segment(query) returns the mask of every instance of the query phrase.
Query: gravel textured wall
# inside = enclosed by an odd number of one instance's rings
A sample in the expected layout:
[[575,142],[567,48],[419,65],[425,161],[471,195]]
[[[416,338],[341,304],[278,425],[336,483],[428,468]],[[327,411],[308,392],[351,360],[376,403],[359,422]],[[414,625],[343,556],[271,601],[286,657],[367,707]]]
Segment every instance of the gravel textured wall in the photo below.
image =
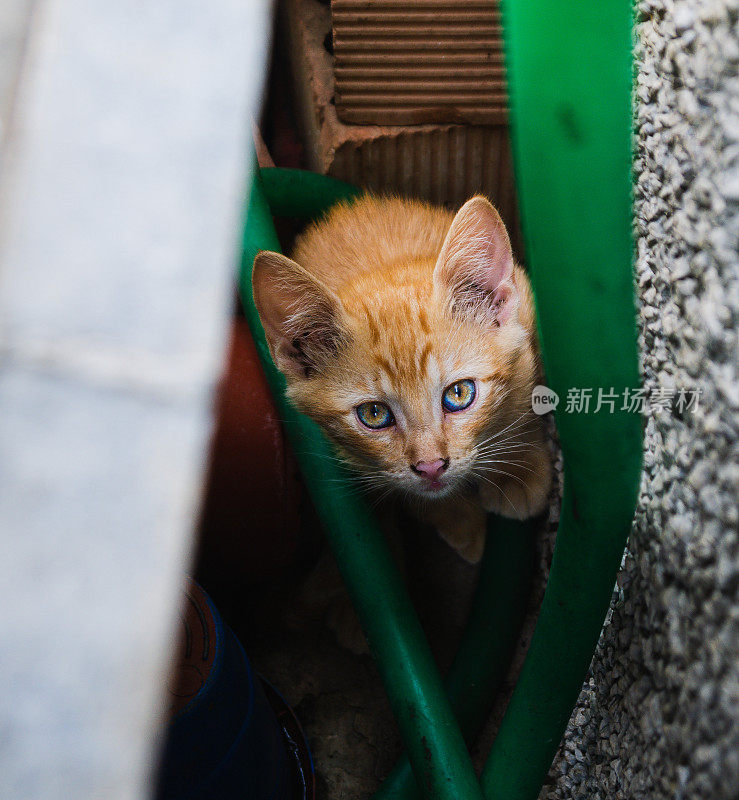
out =
[[[646,0],[640,3],[637,27],[637,271],[643,377],[650,397],[673,397],[672,409],[646,409],[645,468],[638,512],[607,627],[561,749],[541,796],[545,800],[641,800],[680,799],[729,800],[739,792],[739,682],[737,650],[739,564],[737,549],[737,499],[739,495],[737,349],[739,214],[739,43],[736,0]],[[700,390],[698,409],[677,410],[679,389]]]

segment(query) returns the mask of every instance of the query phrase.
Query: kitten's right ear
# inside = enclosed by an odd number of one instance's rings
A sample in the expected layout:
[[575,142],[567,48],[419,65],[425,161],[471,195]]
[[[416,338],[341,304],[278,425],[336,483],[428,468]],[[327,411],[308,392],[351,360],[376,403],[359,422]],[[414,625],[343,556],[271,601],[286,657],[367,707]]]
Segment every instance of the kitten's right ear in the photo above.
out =
[[288,376],[308,377],[337,351],[343,339],[338,324],[339,302],[332,293],[298,264],[282,254],[269,251],[260,251],[255,258],[252,276],[252,284],[254,301],[262,323],[274,362],[279,369]]
[[486,198],[478,195],[466,202],[455,216],[438,258],[434,273],[434,284],[449,297],[453,308],[478,314],[500,326],[511,318],[518,305],[518,292],[514,278],[514,262],[510,241],[504,225],[498,213]]

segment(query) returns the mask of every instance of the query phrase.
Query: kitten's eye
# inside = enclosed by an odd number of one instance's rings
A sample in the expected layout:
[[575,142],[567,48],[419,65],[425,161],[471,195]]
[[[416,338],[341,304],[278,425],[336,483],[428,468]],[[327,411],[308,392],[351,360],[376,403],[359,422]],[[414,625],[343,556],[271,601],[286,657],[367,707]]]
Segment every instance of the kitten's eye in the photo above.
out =
[[469,407],[475,398],[476,390],[474,381],[470,379],[465,379],[456,382],[445,389],[442,398],[442,403],[443,407],[446,411],[453,412],[461,411]]
[[361,404],[355,408],[357,416],[363,425],[371,429],[380,429],[388,427],[395,423],[395,419],[389,407],[385,404],[378,402],[370,401]]

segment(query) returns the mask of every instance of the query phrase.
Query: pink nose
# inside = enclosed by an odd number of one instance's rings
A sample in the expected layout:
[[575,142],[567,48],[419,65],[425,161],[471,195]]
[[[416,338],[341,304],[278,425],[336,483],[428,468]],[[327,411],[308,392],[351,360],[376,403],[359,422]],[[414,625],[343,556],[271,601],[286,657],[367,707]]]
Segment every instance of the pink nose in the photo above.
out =
[[411,469],[417,474],[422,475],[430,481],[436,481],[447,468],[449,464],[449,459],[438,459],[432,462],[418,461],[415,465],[411,465]]

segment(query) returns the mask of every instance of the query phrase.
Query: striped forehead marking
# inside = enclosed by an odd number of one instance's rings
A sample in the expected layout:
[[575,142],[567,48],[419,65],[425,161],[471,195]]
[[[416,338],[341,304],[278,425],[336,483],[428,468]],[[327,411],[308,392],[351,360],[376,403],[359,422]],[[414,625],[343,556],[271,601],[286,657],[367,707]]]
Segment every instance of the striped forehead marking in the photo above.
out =
[[433,383],[438,382],[440,375],[440,370],[437,358],[434,356],[432,342],[425,340],[418,343],[414,348],[404,351],[401,345],[393,344],[388,347],[389,353],[374,353],[374,366],[384,379],[380,381],[384,385],[390,384],[396,393],[401,394],[421,384]]
[[427,341],[421,351],[418,361],[418,368],[419,376],[424,377],[426,374],[427,369],[432,347],[431,343]]

